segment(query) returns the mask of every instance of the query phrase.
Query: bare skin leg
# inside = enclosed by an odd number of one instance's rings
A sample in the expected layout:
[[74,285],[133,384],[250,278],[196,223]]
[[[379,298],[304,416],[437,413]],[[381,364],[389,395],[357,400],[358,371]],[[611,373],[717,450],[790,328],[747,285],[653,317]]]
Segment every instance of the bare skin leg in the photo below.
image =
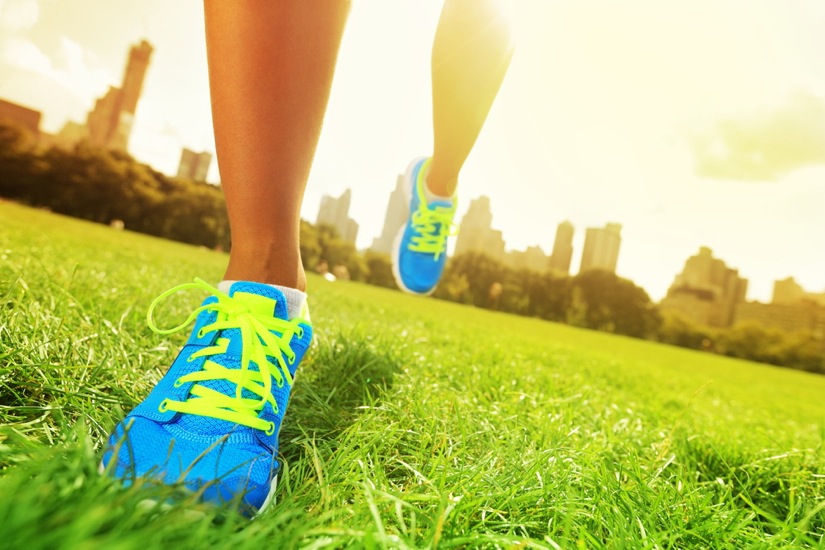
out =
[[299,250],[300,210],[306,183],[323,121],[341,37],[349,10],[349,1],[297,0],[205,0],[206,35],[212,108],[217,153],[232,233],[232,246],[225,278],[278,284],[305,291],[306,281]]
[[427,179],[427,186],[434,193],[441,196],[452,196],[455,192],[459,172],[476,141],[508,68],[514,50],[507,19],[499,10],[499,3],[494,0],[445,0],[434,41],[432,55],[432,73],[434,152]]

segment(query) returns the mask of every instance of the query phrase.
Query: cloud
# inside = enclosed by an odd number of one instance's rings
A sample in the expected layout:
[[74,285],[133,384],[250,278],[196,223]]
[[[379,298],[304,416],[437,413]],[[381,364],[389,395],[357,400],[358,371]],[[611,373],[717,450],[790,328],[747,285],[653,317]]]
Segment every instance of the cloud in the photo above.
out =
[[7,31],[21,31],[30,29],[36,25],[39,19],[40,12],[38,0],[7,0],[4,2],[0,3],[0,29]]
[[36,43],[19,33],[0,37],[0,63],[45,77],[63,89],[88,101],[103,93],[109,84],[115,82],[111,74],[102,66],[93,53],[85,49],[78,43],[64,36],[59,37],[59,49],[49,57]]
[[78,43],[64,36],[60,36],[60,49],[55,58],[56,69],[52,75],[54,79],[77,95],[88,99],[96,97],[104,93],[108,86],[116,82],[113,75],[103,66],[93,52],[84,48]]
[[93,54],[76,42],[64,36],[57,37],[55,49],[47,53],[23,31],[0,34],[0,72],[6,76],[0,83],[0,93],[6,99],[43,111],[43,128],[47,131],[57,131],[67,119],[82,120],[94,102],[95,98],[100,96],[114,80],[107,70]]
[[0,39],[0,61],[12,66],[44,74],[51,72],[52,68],[51,60],[31,41],[17,36],[10,35]]
[[720,121],[709,131],[692,135],[688,140],[694,159],[694,169],[697,174],[704,177],[748,181],[774,181],[791,172],[808,166],[825,165],[825,98],[799,91],[773,110],[749,114]]

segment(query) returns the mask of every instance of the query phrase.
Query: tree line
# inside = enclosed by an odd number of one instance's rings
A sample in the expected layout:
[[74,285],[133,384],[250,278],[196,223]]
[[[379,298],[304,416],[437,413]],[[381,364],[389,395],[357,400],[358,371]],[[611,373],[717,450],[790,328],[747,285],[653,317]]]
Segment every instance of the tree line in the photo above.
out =
[[130,230],[210,248],[229,249],[229,225],[220,187],[183,178],[169,177],[135,160],[125,152],[94,147],[82,141],[71,148],[49,147],[44,149],[37,147],[35,138],[24,129],[13,125],[0,125],[0,195],[28,205],[49,209],[54,212],[105,224],[121,224]]
[[[554,273],[512,268],[483,254],[470,253],[451,258],[433,297],[478,307],[531,317],[713,353],[816,373],[825,374],[825,341],[808,332],[791,334],[752,323],[745,323],[726,328],[703,327],[676,315],[661,313],[643,288],[610,272],[594,270],[571,276]],[[344,267],[349,279],[395,289],[390,259],[387,255],[368,251],[362,254],[351,244],[340,241],[334,229],[327,226],[315,226],[303,220],[301,228],[301,249],[305,269],[317,272],[320,264]]]
[[[677,316],[662,315],[643,288],[610,272],[594,270],[572,276],[509,267],[485,255],[472,253],[451,258],[434,296],[449,301],[643,339],[825,374],[825,341],[810,334],[787,334],[751,323],[719,330],[697,326]],[[69,149],[55,147],[37,148],[34,138],[16,126],[0,125],[0,195],[29,205],[104,224],[121,223],[130,230],[197,245],[228,250],[230,243],[229,224],[220,187],[165,175],[121,152],[97,148],[82,142]],[[342,241],[333,228],[302,221],[300,235],[302,260],[307,271],[336,273],[339,277],[395,289],[389,256],[369,251],[360,253],[353,244]]]

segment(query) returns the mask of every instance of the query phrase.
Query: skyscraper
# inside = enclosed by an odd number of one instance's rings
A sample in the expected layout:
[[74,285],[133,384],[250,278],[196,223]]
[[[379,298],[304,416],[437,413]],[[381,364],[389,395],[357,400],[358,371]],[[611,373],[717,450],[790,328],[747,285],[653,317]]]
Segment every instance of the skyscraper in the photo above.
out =
[[503,239],[501,231],[492,229],[492,217],[490,199],[484,195],[472,201],[468,210],[461,222],[461,229],[458,235],[455,248],[455,255],[473,252],[479,252],[498,260],[502,260],[504,256],[505,243]]
[[144,40],[131,48],[124,73],[121,88],[110,87],[106,94],[97,100],[93,110],[89,112],[87,119],[87,125],[90,144],[122,150],[126,150],[133,123],[135,113],[153,48],[145,39]]
[[615,223],[609,223],[603,228],[587,228],[580,268],[580,273],[593,269],[601,269],[615,273],[621,240],[620,234],[622,225]]
[[401,227],[406,221],[409,209],[403,190],[404,179],[404,175],[398,175],[396,186],[389,199],[381,235],[373,240],[371,250],[381,253],[390,254],[394,240]]
[[122,92],[121,107],[124,113],[134,114],[138,103],[153,47],[144,39],[140,44],[133,46],[130,50],[127,66],[124,73],[123,80],[121,88]]
[[338,199],[327,195],[322,197],[316,222],[319,225],[324,224],[332,227],[337,231],[340,238],[346,242],[355,243],[359,226],[348,214],[351,200],[351,190],[347,189]]
[[674,312],[702,325],[725,327],[732,325],[737,304],[745,301],[748,281],[739,277],[738,270],[730,268],[722,260],[713,257],[711,249],[703,246],[698,253],[687,260],[682,272],[677,275],[666,296],[662,301],[660,307],[663,312]]
[[569,274],[573,250],[572,242],[574,234],[574,226],[568,221],[564,221],[557,226],[553,250],[548,263],[549,270],[565,274]]
[[212,158],[212,154],[208,152],[197,153],[187,148],[183,148],[182,151],[177,176],[200,182],[206,181],[206,179]]

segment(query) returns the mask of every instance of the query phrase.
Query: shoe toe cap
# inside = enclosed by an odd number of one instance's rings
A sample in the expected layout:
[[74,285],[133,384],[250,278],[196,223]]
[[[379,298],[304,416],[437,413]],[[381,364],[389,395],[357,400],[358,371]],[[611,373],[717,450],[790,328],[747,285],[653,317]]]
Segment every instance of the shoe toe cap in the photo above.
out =
[[429,292],[434,289],[442,275],[444,267],[444,261],[433,259],[433,255],[407,251],[399,256],[399,271],[405,287],[413,292],[424,293]]
[[224,506],[229,503],[237,503],[242,513],[248,514],[263,505],[279,465],[272,454],[255,441],[233,441],[228,437],[214,437],[209,441],[200,436],[188,436],[184,433],[175,433],[174,428],[140,417],[127,417],[110,436],[109,445],[103,456],[102,465],[112,476],[119,479],[127,486],[136,478],[151,478],[168,485],[182,484],[189,491],[201,494],[203,500]]

